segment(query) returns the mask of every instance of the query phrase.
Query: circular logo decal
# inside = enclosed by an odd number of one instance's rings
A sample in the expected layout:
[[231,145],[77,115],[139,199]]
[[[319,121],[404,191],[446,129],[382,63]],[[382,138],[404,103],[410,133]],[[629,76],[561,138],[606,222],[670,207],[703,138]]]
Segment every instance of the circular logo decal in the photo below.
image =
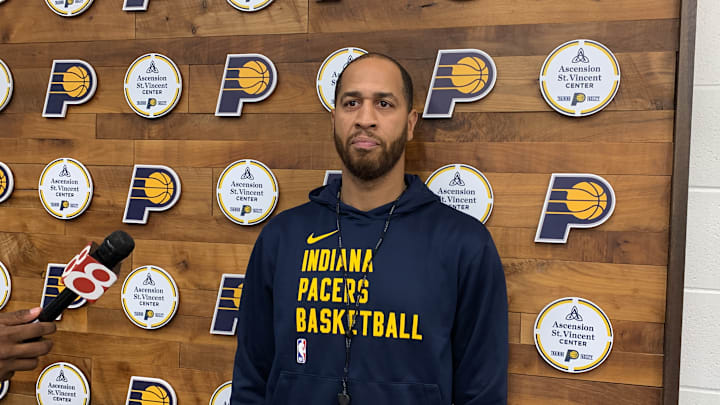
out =
[[230,5],[237,9],[241,11],[247,12],[251,12],[258,11],[270,5],[274,0],[227,0]]
[[133,62],[126,74],[124,84],[124,91],[126,100],[132,109],[139,115],[146,118],[156,118],[166,115],[177,105],[182,93],[182,79],[180,71],[173,61],[164,55],[154,53],[150,53],[140,57]]
[[620,82],[620,69],[617,60],[612,52],[601,43],[589,40],[574,40],[561,45],[554,50],[544,62],[540,76],[540,86],[543,97],[550,106],[558,112],[567,116],[578,117],[587,116],[598,112],[605,108],[614,98],[618,90]]
[[471,166],[463,164],[451,164],[439,168],[428,177],[426,184],[431,191],[438,195],[443,203],[472,216],[484,223],[486,222],[492,211],[494,198],[492,189],[488,180],[479,170]]
[[218,204],[226,217],[237,224],[244,225],[255,225],[267,219],[276,207],[279,193],[277,180],[271,170],[261,162],[247,159],[234,162],[224,170],[219,179],[217,186],[217,198]]
[[334,110],[335,100],[335,90],[336,82],[339,76],[344,69],[351,61],[360,56],[367,53],[365,50],[353,47],[348,47],[337,50],[325,59],[318,72],[316,85],[318,97],[325,108],[329,111]]
[[87,380],[83,373],[75,366],[69,363],[63,362],[59,362],[50,365],[42,371],[37,381],[36,388],[36,392],[37,400],[39,405],[63,404],[78,405],[85,405],[90,403],[90,388]]
[[[0,385],[0,399],[4,399],[7,394],[9,390],[10,381],[8,380],[1,382]],[[0,1],[1,4],[3,2],[1,1]]]
[[11,277],[9,272],[5,266],[1,261],[0,264],[0,309],[4,308],[8,302],[10,298],[12,288],[11,281]]
[[90,205],[93,193],[93,183],[89,172],[83,164],[76,160],[69,158],[59,158],[47,165],[41,175],[38,188],[41,202],[47,212],[59,219],[72,219],[82,214]]
[[10,100],[12,96],[13,90],[13,78],[9,68],[0,58],[0,112],[6,107]]
[[534,339],[537,350],[544,360],[553,367],[561,371],[569,373],[580,373],[589,371],[599,366],[610,354],[613,342],[613,333],[611,324],[605,313],[595,304],[585,299],[574,297],[565,297],[557,300],[547,305],[538,316],[535,325]]
[[211,398],[209,405],[222,405],[229,404],[231,395],[232,381],[227,381],[216,389]]
[[1,203],[8,199],[12,193],[14,188],[14,178],[12,172],[8,166],[1,162],[0,163],[0,203]]
[[93,0],[45,0],[46,3],[51,10],[57,14],[63,17],[74,17],[79,15],[89,9],[93,2]]
[[122,307],[126,315],[136,326],[146,329],[158,329],[170,322],[176,313],[179,301],[179,292],[174,280],[166,270],[151,265],[135,269],[128,275],[123,284],[121,294]]

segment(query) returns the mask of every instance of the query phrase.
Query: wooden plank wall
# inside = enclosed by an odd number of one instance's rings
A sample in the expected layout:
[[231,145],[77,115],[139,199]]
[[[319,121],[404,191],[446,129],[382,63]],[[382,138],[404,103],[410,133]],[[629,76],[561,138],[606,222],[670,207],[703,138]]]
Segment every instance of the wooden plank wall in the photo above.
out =
[[[245,15],[221,0],[151,0],[147,13],[123,13],[120,0],[98,1],[79,18],[63,19],[52,13],[42,1],[9,0],[0,6],[0,57],[9,65],[16,80],[13,101],[0,115],[0,157],[15,173],[16,189],[10,200],[0,205],[0,259],[12,272],[14,291],[5,312],[39,304],[46,263],[66,261],[90,239],[99,240],[113,229],[125,229],[137,239],[137,249],[123,267],[123,275],[139,265],[156,264],[173,273],[182,294],[178,313],[170,325],[153,332],[133,327],[121,310],[117,286],[93,306],[68,312],[60,323],[53,351],[41,364],[64,360],[78,365],[91,381],[93,405],[122,404],[131,375],[155,376],[171,382],[182,404],[206,404],[215,388],[231,377],[235,338],[208,334],[221,273],[244,272],[249,253],[261,227],[240,227],[227,220],[217,208],[213,192],[219,174],[231,162],[245,157],[260,160],[274,169],[281,188],[278,212],[306,201],[307,192],[321,183],[325,169],[340,168],[331,139],[329,117],[315,96],[315,76],[322,59],[340,47],[355,46],[396,56],[409,69],[416,86],[415,107],[421,112],[438,48],[481,48],[494,57],[500,74],[494,91],[480,102],[458,105],[452,120],[422,120],[408,149],[408,170],[424,177],[442,165],[455,162],[471,164],[486,173],[497,195],[488,225],[501,254],[507,275],[510,315],[510,404],[661,404],[670,189],[672,171],[674,107],[680,0],[559,0],[453,1],[449,0],[353,1],[278,0],[260,12]],[[617,54],[624,78],[616,98],[605,111],[586,119],[569,119],[549,110],[536,84],[543,60],[560,42],[586,37],[604,43]],[[602,306],[615,326],[615,349],[605,364],[590,373],[571,375],[558,372],[543,362],[533,346],[532,327],[537,314],[550,300],[569,295],[583,296]],[[552,172],[588,172],[604,176],[614,185],[618,203],[613,217],[598,229],[572,231],[568,245],[534,244],[533,239],[549,178]],[[124,99],[120,85],[128,65],[139,55],[156,51],[171,57],[183,70],[183,99],[169,116],[153,121],[134,115]],[[227,53],[264,53],[276,63],[280,79],[275,93],[263,103],[245,105],[241,119],[216,118],[213,113]],[[47,215],[37,197],[37,180],[45,164],[58,157],[76,157],[90,169],[96,185],[91,208],[77,220],[64,222]],[[134,163],[170,165],[182,176],[183,194],[177,206],[167,213],[152,215],[147,226],[128,226],[120,223]],[[80,58],[92,63],[100,78],[96,96],[89,104],[71,108],[65,120],[40,117],[50,68],[54,58]],[[37,371],[17,373],[4,404],[33,404]]]

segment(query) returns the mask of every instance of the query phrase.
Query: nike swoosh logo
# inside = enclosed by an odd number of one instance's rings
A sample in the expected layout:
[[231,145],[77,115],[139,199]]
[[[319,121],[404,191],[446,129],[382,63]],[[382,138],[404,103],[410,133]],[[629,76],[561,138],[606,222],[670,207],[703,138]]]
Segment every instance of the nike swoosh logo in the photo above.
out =
[[313,232],[308,236],[307,241],[306,241],[308,245],[311,245],[320,241],[321,240],[333,235],[338,232],[338,230],[334,230],[334,231],[315,237]]

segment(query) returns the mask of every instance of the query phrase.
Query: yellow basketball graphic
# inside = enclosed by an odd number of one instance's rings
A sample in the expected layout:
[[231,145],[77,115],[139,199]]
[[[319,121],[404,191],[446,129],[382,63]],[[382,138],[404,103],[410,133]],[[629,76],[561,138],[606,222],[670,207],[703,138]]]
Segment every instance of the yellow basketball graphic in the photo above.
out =
[[603,188],[599,185],[593,182],[582,182],[575,185],[570,189],[566,190],[567,194],[565,203],[569,211],[577,218],[585,220],[591,220],[600,216],[607,208],[608,200],[607,196]]
[[154,172],[147,178],[145,180],[143,191],[148,199],[155,204],[163,204],[169,202],[174,193],[174,184],[171,179],[170,176],[165,173],[159,172]]
[[170,400],[168,392],[163,388],[157,385],[153,385],[148,387],[142,392],[141,401],[141,405],[170,405]]
[[63,80],[61,83],[65,92],[72,97],[79,98],[83,96],[88,92],[90,84],[90,77],[86,69],[80,66],[73,66],[65,72],[57,74],[63,74]]
[[68,208],[69,206],[69,202],[67,201],[62,201],[62,207],[64,208]]
[[270,78],[268,67],[263,63],[259,61],[249,61],[240,68],[237,68],[238,72],[238,78],[227,78],[227,80],[236,80],[243,91],[249,94],[254,95],[260,94],[266,89],[269,84]]
[[1,169],[0,171],[0,195],[2,195],[5,191],[7,187],[7,179],[4,172]]
[[450,77],[454,86],[459,91],[466,94],[470,94],[479,92],[486,86],[489,76],[489,68],[483,60],[477,57],[464,57],[452,66],[452,74]]

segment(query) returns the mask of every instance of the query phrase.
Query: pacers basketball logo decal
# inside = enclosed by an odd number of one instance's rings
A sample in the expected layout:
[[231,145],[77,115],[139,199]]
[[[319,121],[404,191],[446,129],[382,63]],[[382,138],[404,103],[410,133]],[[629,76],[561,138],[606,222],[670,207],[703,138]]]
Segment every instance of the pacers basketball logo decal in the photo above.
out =
[[[66,264],[59,264],[51,263],[47,265],[43,290],[43,294],[41,300],[41,307],[44,308],[48,306],[51,302],[55,300],[66,287],[63,282],[61,277],[66,267]],[[74,309],[82,307],[87,301],[83,298],[79,296],[67,307],[70,309]],[[62,314],[58,316],[57,320],[62,319]]]
[[97,86],[97,76],[93,67],[87,62],[80,60],[55,60],[52,67],[42,115],[43,117],[52,118],[64,118],[66,114],[68,105],[76,105],[83,104],[90,100],[95,93]]
[[[1,383],[0,384],[0,399],[4,399],[7,394],[9,390],[10,381],[8,380],[6,380]],[[1,3],[5,0],[0,0],[0,4]]]
[[598,112],[605,108],[614,98],[618,90],[620,82],[620,70],[618,62],[613,53],[601,43],[589,40],[575,40],[563,44],[558,47],[548,56],[543,65],[540,76],[540,88],[545,101],[556,111],[566,116],[577,117],[587,116]]
[[452,118],[455,102],[473,102],[481,99],[489,94],[495,85],[497,74],[496,66],[493,59],[485,52],[475,49],[458,49],[454,50],[439,50],[424,109],[423,118]]
[[89,9],[93,2],[93,0],[45,0],[46,3],[51,10],[62,17],[74,17],[79,15]]
[[133,270],[124,281],[121,292],[121,301],[124,312],[130,321],[137,326],[144,329],[158,329],[169,323],[176,314],[179,303],[179,292],[175,281],[167,271],[157,266],[145,266]]
[[136,376],[132,376],[129,384],[127,399],[125,405],[146,405],[150,404],[157,405],[177,405],[177,401],[175,391],[169,383],[161,379]]
[[69,220],[77,217],[86,211],[91,202],[93,194],[93,181],[87,168],[79,161],[69,158],[59,158],[48,164],[43,171],[39,180],[38,190],[41,202],[48,213],[58,219]]
[[166,166],[152,165],[135,165],[126,203],[125,212],[123,218],[123,223],[143,224],[147,223],[148,216],[151,211],[166,211],[173,207],[180,197],[181,191],[180,179],[173,169]]
[[552,174],[535,239],[535,242],[552,243],[566,243],[571,228],[590,228],[598,226],[608,220],[614,211],[615,203],[615,195],[612,187],[604,178],[591,174]]
[[13,91],[13,78],[9,68],[0,58],[0,112],[4,109],[10,101]]
[[148,7],[149,0],[124,0],[123,6],[123,10],[126,11],[146,11]]
[[225,169],[218,180],[217,189],[217,203],[227,218],[239,225],[256,225],[267,219],[276,207],[279,193],[277,180],[271,170],[261,162],[248,159],[234,162]]
[[212,322],[210,332],[211,334],[234,335],[236,330],[238,312],[245,276],[241,274],[223,274],[217,298]]
[[48,366],[41,372],[36,384],[36,392],[37,400],[39,405],[67,404],[71,405],[86,405],[90,403],[90,386],[84,374],[79,368],[72,364],[64,362],[58,362]]
[[0,203],[4,202],[9,198],[12,193],[14,189],[14,178],[12,172],[8,166],[1,162],[0,163]]
[[486,177],[477,169],[471,166],[463,164],[451,164],[439,168],[428,177],[426,184],[430,190],[440,197],[441,202],[458,210],[474,217],[483,223],[487,221],[492,211],[494,198],[492,188]]
[[133,62],[126,73],[124,84],[124,91],[126,100],[135,113],[145,118],[151,119],[161,117],[169,113],[178,104],[182,91],[182,79],[180,71],[173,61],[164,55],[154,53],[150,53],[140,57]]
[[365,50],[353,47],[348,47],[337,50],[327,57],[321,66],[318,72],[316,82],[316,88],[319,99],[325,108],[329,111],[335,108],[335,92],[336,82],[339,76],[347,65],[354,59],[367,53]]
[[323,184],[324,185],[326,185],[333,181],[342,179],[342,170],[326,170],[324,177]]
[[606,314],[597,305],[586,299],[574,297],[566,297],[554,301],[547,305],[537,317],[534,328],[534,338],[536,347],[541,357],[554,368],[567,373],[580,373],[589,371],[601,365],[607,358],[612,350],[613,340],[613,333],[612,326]]
[[241,116],[243,102],[259,102],[264,100],[272,94],[276,86],[277,80],[277,72],[273,62],[263,55],[257,54],[232,54],[227,56],[224,74],[216,109],[215,116]]
[[246,12],[253,12],[258,11],[270,5],[274,0],[227,0],[229,4],[238,10]]
[[0,309],[4,308],[10,298],[12,289],[11,277],[9,272],[5,266],[1,261],[0,264]]
[[211,405],[226,405],[230,404],[232,385],[232,381],[228,381],[223,384],[217,388],[213,394],[209,403]]

